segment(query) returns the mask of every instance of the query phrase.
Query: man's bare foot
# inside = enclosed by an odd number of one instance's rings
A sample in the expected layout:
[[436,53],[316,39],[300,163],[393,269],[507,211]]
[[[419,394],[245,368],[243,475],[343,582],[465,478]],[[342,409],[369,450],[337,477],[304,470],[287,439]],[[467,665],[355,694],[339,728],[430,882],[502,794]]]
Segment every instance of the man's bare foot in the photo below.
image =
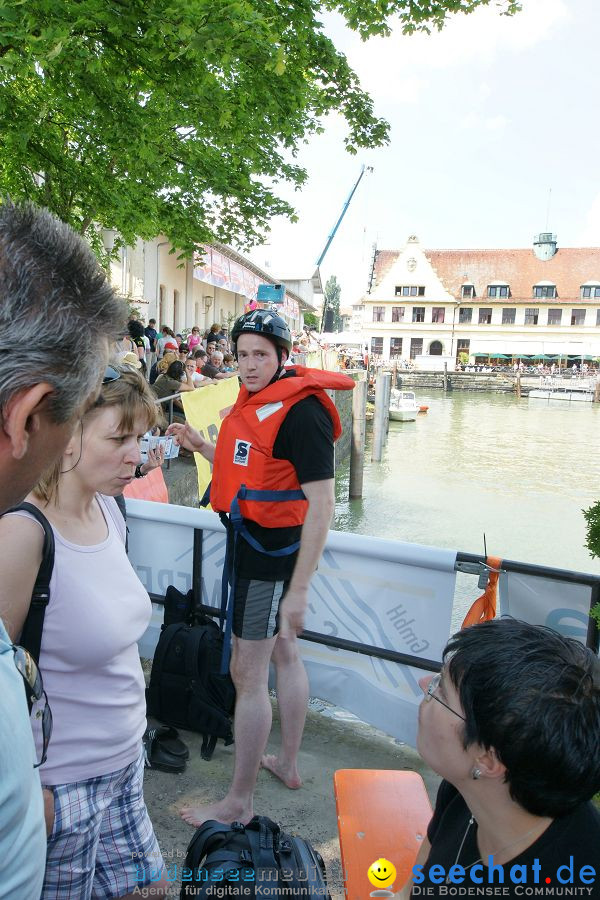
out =
[[245,825],[250,821],[253,816],[253,809],[243,809],[224,800],[219,803],[213,804],[189,806],[180,809],[180,815],[188,824],[198,827],[208,820],[214,820],[226,824],[230,824],[235,821],[240,822]]
[[303,783],[295,767],[293,770],[285,770],[281,765],[277,756],[273,755],[263,755],[261,762],[261,766],[269,771],[283,782],[289,789],[296,790],[300,788]]

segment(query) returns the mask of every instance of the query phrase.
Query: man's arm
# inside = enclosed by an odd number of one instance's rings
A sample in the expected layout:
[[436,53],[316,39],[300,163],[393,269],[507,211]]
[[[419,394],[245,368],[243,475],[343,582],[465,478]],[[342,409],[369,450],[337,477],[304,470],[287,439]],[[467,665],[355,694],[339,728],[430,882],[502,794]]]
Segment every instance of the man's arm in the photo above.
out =
[[310,582],[319,562],[331,523],[335,505],[334,488],[334,478],[326,480],[303,483],[301,487],[308,501],[308,510],[302,530],[299,552],[288,590],[280,608],[280,636],[283,638],[302,633],[308,600],[308,591]]

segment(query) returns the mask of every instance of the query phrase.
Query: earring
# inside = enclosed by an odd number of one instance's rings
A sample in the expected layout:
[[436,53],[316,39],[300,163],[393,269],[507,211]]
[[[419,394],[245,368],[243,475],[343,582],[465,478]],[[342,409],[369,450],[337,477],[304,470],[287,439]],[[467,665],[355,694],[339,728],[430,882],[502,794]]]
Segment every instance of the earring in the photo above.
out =
[[481,771],[478,767],[474,767],[472,770],[471,775],[473,780],[478,780],[481,776]]

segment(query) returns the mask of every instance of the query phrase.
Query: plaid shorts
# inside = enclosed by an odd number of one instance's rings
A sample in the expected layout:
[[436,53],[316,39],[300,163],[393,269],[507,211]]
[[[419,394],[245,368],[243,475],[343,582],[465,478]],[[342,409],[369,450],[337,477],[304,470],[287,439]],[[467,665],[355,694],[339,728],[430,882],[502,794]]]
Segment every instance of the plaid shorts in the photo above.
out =
[[251,579],[237,578],[235,585],[235,593],[232,630],[234,635],[245,640],[261,640],[272,637],[279,632],[279,607],[289,585],[289,581],[269,582]]
[[113,773],[73,783],[52,786],[48,788],[54,794],[55,812],[53,829],[48,839],[46,866],[41,900],[84,900],[122,897],[135,889],[157,882],[164,867],[162,856],[143,798],[144,761],[142,752],[136,761]]

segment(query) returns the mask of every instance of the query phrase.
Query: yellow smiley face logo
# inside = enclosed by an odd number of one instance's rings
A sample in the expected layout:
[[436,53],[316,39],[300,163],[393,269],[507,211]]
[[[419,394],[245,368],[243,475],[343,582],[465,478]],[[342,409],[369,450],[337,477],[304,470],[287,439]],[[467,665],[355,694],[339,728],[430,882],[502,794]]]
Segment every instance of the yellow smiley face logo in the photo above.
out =
[[380,858],[373,862],[369,868],[367,873],[369,880],[373,886],[381,888],[386,888],[393,884],[396,877],[396,870],[394,865],[388,860],[384,858]]

